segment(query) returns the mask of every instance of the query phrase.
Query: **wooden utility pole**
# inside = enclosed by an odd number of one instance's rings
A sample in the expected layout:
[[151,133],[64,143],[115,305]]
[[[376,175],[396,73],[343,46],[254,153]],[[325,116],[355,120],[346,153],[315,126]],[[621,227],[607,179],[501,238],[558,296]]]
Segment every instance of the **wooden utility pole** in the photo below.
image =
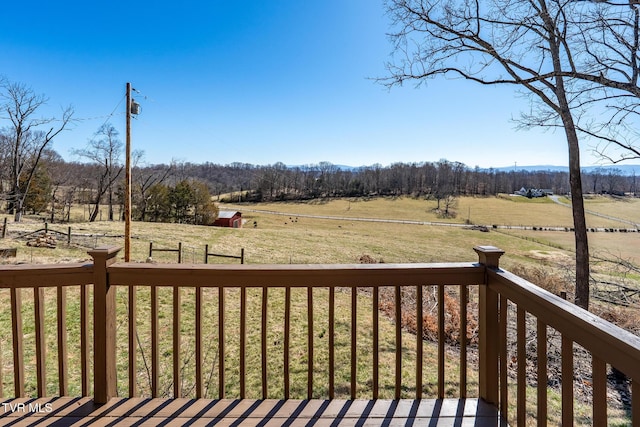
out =
[[130,262],[130,256],[131,224],[131,140],[131,84],[127,82],[126,87],[126,154],[125,177],[125,198],[124,202],[125,212],[125,233],[124,256],[125,262]]

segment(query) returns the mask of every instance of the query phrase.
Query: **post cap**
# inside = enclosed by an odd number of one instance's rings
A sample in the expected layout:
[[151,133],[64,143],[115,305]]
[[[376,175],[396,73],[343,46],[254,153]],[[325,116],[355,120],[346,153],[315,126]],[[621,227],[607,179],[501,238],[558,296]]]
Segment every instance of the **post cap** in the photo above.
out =
[[506,252],[494,246],[477,246],[472,249],[478,254],[479,258],[479,263],[492,268],[499,268],[499,260],[501,256]]
[[118,246],[101,246],[103,247],[98,247],[94,249],[87,252],[93,259],[100,258],[110,259],[115,257],[122,248]]

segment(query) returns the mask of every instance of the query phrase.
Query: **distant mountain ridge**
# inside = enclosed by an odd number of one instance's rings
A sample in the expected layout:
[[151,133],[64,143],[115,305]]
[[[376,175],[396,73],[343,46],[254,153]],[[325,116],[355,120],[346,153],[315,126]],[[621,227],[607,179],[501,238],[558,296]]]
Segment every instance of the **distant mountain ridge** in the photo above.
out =
[[[586,166],[581,168],[583,173],[593,173],[600,172],[607,175],[610,171],[619,171],[618,173],[625,176],[640,175],[640,165],[605,165],[601,166]],[[566,166],[542,165],[523,166],[516,165],[509,167],[492,168],[495,171],[507,172],[518,171],[537,172],[541,171],[558,172],[569,172],[569,168]],[[490,170],[485,168],[482,170]]]
[[[524,171],[529,172],[538,172],[542,171],[555,172],[569,172],[568,166],[542,165],[523,166],[517,165],[513,165],[515,166],[487,168],[479,168],[483,171],[488,171],[490,170],[502,172],[520,172]],[[585,166],[581,168],[583,173],[594,173],[599,171],[604,174],[608,174],[611,171],[619,171],[618,173],[624,176],[631,176],[635,174],[640,176],[640,165],[624,164],[626,165],[613,165],[591,166]],[[372,166],[361,166],[357,167],[353,166],[332,164],[333,167],[345,171],[355,172]],[[300,166],[288,166],[294,168]],[[471,166],[469,169],[473,169]]]

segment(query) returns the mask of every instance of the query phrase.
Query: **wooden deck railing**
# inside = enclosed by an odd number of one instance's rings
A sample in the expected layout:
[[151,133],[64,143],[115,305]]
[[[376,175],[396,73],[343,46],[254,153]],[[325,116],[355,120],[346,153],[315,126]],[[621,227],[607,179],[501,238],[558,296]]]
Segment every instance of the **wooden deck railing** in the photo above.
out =
[[[509,311],[516,310],[517,361],[526,361],[525,333],[533,315],[537,326],[537,376],[546,385],[548,329],[562,333],[562,425],[573,424],[573,342],[580,345],[593,355],[593,425],[605,425],[607,417],[607,365],[614,366],[633,380],[640,378],[640,339],[498,267],[501,250],[493,247],[475,247],[480,259],[478,263],[414,264],[300,265],[196,265],[115,263],[118,249],[106,248],[92,250],[93,264],[0,266],[0,291],[10,294],[13,394],[0,389],[1,396],[25,397],[24,301],[24,289],[33,289],[36,387],[31,393],[44,397],[48,381],[59,384],[58,395],[68,395],[67,288],[77,287],[80,322],[79,344],[80,366],[81,395],[92,396],[96,402],[105,402],[118,394],[118,378],[128,377],[126,395],[138,396],[138,378],[146,368],[150,379],[149,395],[160,396],[161,361],[169,354],[173,397],[180,397],[184,347],[193,343],[194,397],[203,397],[204,380],[203,328],[217,327],[217,397],[246,397],[248,363],[248,336],[259,336],[260,397],[273,397],[269,365],[273,357],[281,360],[281,399],[291,398],[294,362],[306,361],[306,398],[334,398],[338,392],[336,349],[337,326],[349,329],[348,396],[378,398],[381,392],[381,323],[379,307],[380,291],[392,288],[394,319],[402,319],[405,310],[412,311],[420,326],[426,289],[436,290],[438,342],[436,367],[424,366],[424,341],[419,334],[408,343],[400,321],[395,322],[392,347],[393,397],[423,398],[425,370],[437,370],[436,397],[445,397],[447,380],[457,385],[456,397],[467,398],[467,372],[478,370],[478,389],[472,393],[497,406],[506,419],[510,407],[516,409],[518,425],[524,425],[527,414],[527,390],[526,363],[517,363],[515,403],[509,402],[508,385],[513,382],[507,372],[507,329],[511,321]],[[445,367],[451,356],[445,349],[445,296],[456,295],[459,299],[460,338],[467,335],[467,310],[477,305],[479,329],[478,364],[469,369],[467,339],[459,339],[458,377],[452,382]],[[284,306],[277,315],[281,353],[274,355],[269,343],[273,318],[272,288],[284,292]],[[539,425],[547,424],[547,386],[537,386],[536,412]],[[149,322],[150,354],[144,354],[146,366],[138,366],[141,343],[140,318]],[[46,365],[52,361],[46,350],[54,327],[58,380],[50,380]],[[350,292],[349,319],[336,318],[336,296],[336,292]],[[371,361],[363,375],[357,348],[363,335],[367,335]],[[45,324],[45,294],[55,295],[56,325]],[[635,380],[632,387],[633,425],[640,425],[640,388]],[[305,323],[304,349],[291,347],[296,323]],[[407,366],[407,346],[416,352],[411,385],[402,376]],[[318,360],[318,329],[326,329],[327,359]],[[326,382],[318,392],[316,372],[326,363]],[[327,310],[327,324],[318,325],[314,311]],[[238,396],[227,396],[226,385],[237,380]],[[181,329],[188,317],[194,331],[188,338]],[[237,372],[229,372],[227,360],[237,355]],[[184,294],[194,298],[193,309],[185,310]],[[292,293],[305,292],[304,302],[293,302]],[[10,361],[0,359],[0,374],[6,374]],[[469,291],[477,287],[475,304],[469,304]],[[362,312],[372,321],[369,327],[360,323]],[[364,307],[359,290],[369,290]],[[170,327],[159,325],[168,312]],[[228,302],[239,297],[238,310]],[[215,320],[203,313],[216,312]],[[302,310],[304,318],[293,317]],[[131,319],[123,326],[120,318]],[[126,310],[122,315],[122,300]]]
[[[507,390],[507,332],[509,303],[515,304],[517,337],[517,392],[516,401],[517,425],[524,425],[526,410],[526,363],[520,363],[528,358],[526,346],[527,313],[535,317],[536,341],[534,358],[538,361],[536,365],[537,378],[547,379],[548,328],[561,334],[561,371],[562,425],[574,425],[574,343],[580,345],[592,356],[592,374],[590,380],[592,391],[592,421],[595,426],[607,425],[607,364],[624,373],[631,381],[631,398],[632,426],[640,426],[640,338],[534,285],[511,273],[495,268],[487,268],[487,285],[480,288],[485,300],[480,305],[489,315],[485,317],[488,323],[480,327],[485,329],[486,347],[486,357],[480,367],[481,374],[487,378],[486,387],[480,395],[489,402],[498,403],[503,417],[507,420],[509,404]],[[547,392],[546,381],[542,385],[538,382],[536,404],[536,419],[547,420]]]

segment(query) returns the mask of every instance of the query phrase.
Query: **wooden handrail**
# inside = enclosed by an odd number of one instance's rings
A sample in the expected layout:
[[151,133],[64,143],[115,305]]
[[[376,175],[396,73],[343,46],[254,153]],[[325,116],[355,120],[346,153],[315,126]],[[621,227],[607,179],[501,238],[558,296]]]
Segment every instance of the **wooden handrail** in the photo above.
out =
[[[627,375],[632,381],[631,400],[632,426],[640,426],[640,337],[633,334],[513,274],[495,267],[487,270],[487,285],[481,287],[492,293],[500,296],[500,330],[506,330],[507,300],[517,305],[517,387],[516,408],[518,426],[526,423],[526,363],[521,362],[527,360],[525,342],[526,313],[536,317],[538,366],[538,378],[546,378],[547,326],[561,333],[561,390],[562,408],[561,425],[573,425],[574,418],[574,343],[579,344],[592,355],[593,425],[606,425],[607,415],[606,368],[608,364]],[[500,354],[496,362],[491,361],[490,370],[496,364],[501,366],[500,385],[502,392],[499,404],[502,417],[508,418],[508,406],[506,388],[506,367],[502,374],[502,367],[507,365],[505,335],[503,331],[500,335]],[[537,418],[545,421],[548,415],[546,386],[538,387]],[[481,376],[482,370],[487,368],[480,364]],[[491,360],[497,356],[490,354]]]
[[528,312],[540,319],[547,325],[555,329],[603,360],[605,360],[629,376],[640,380],[640,337],[622,329],[611,323],[509,272],[501,270],[489,271],[489,283],[488,287],[505,296]]
[[311,286],[324,287],[370,287],[389,286],[396,283],[401,283],[406,286],[436,283],[444,283],[460,285],[475,285],[484,281],[484,267],[476,263],[417,264],[303,264],[269,265],[249,264],[241,265],[219,264],[159,264],[119,263],[108,267],[110,282],[114,284],[132,286],[140,285],[151,286],[220,287],[260,287],[264,286],[283,287],[307,287]]
[[0,277],[0,287],[5,288],[32,288],[40,286],[46,287],[57,286],[68,286],[88,284],[93,282],[94,276],[93,264],[79,263],[69,263],[71,264],[47,265],[28,265],[24,264],[16,265],[2,265]]

